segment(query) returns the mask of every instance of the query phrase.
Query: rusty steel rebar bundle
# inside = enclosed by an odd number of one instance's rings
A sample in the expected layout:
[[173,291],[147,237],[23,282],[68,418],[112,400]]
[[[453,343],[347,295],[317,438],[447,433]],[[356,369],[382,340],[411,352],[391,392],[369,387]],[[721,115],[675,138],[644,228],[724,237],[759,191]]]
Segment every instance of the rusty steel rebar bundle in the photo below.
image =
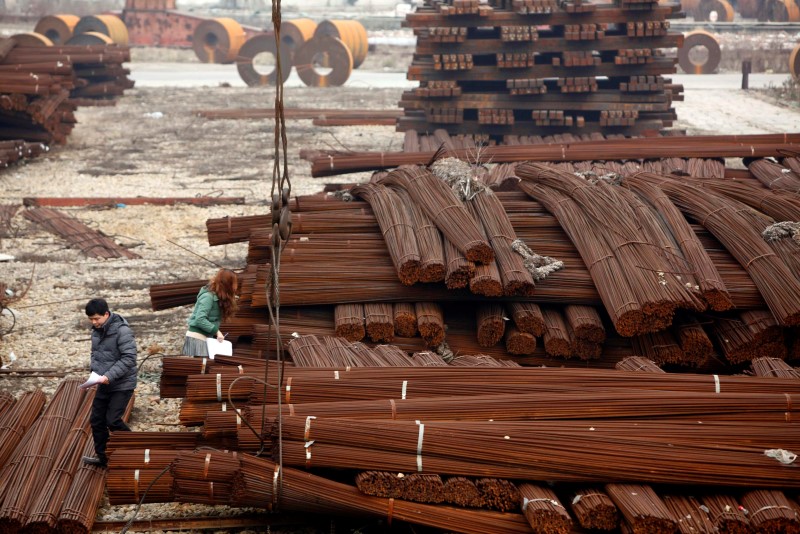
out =
[[418,333],[416,309],[415,305],[408,303],[394,303],[393,310],[394,329],[398,336],[403,337],[413,337]]
[[5,466],[7,461],[12,455],[30,428],[38,418],[47,400],[44,394],[39,390],[24,392],[14,405],[7,409],[0,417],[0,466]]
[[741,498],[741,503],[749,512],[748,517],[751,527],[757,531],[774,531],[795,532],[800,530],[800,521],[796,509],[796,505],[790,502],[782,491],[761,489],[746,492]]
[[66,435],[62,446],[55,458],[52,468],[39,493],[28,507],[28,517],[23,527],[26,531],[38,533],[47,533],[55,530],[63,503],[71,487],[74,476],[80,466],[84,451],[89,440],[90,432],[89,418],[95,394],[95,390],[88,390],[72,422],[72,427]]
[[[738,436],[743,427],[735,422],[722,440],[714,433],[726,427],[724,421],[710,430],[699,429],[696,420],[660,427],[667,431],[658,437],[639,440],[631,433],[629,424],[620,434],[592,433],[592,427],[583,421],[584,432],[579,436],[576,428],[562,432],[544,429],[557,423],[511,423],[505,424],[459,421],[406,421],[311,418],[299,416],[282,416],[283,435],[282,454],[284,464],[293,466],[395,470],[402,472],[434,472],[440,474],[570,482],[603,482],[609,480],[654,483],[662,483],[679,480],[683,483],[747,487],[798,487],[798,481],[786,477],[786,467],[764,454],[763,440],[756,445],[748,445]],[[780,446],[794,446],[793,440],[785,436],[785,423],[780,422],[781,430],[774,429],[769,441]],[[621,448],[640,459],[635,463],[611,459]],[[681,432],[681,439],[675,439],[675,432]],[[497,462],[498,455],[504,459],[502,464]],[[709,456],[706,450],[716,451]]]
[[585,487],[575,491],[570,502],[571,509],[581,527],[588,529],[609,531],[614,530],[618,527],[620,520],[620,512],[608,495],[601,487],[594,486],[592,487]]
[[787,191],[795,193],[800,192],[800,176],[792,170],[788,169],[777,163],[766,159],[758,159],[749,163],[748,168],[753,175],[770,190],[774,190]]
[[713,332],[722,355],[732,364],[738,364],[750,361],[759,357],[772,357],[786,360],[787,351],[783,338],[783,330],[778,328],[772,315],[762,310],[755,310],[750,315],[742,314],[738,317],[724,317],[715,319]]
[[699,221],[720,240],[725,247],[740,263],[750,275],[779,324],[784,325],[800,325],[800,284],[781,259],[762,239],[760,233],[750,225],[747,218],[738,211],[738,207],[723,197],[665,177],[641,172],[635,177],[625,179],[634,184],[641,181],[657,185],[681,210]]
[[394,187],[393,189],[400,198],[414,225],[414,229],[420,254],[420,268],[419,281],[426,283],[444,281],[447,273],[443,240],[441,233],[429,216],[411,198],[408,192],[404,188]]
[[777,358],[763,357],[752,359],[751,366],[756,376],[767,377],[772,376],[784,378],[791,378],[800,379],[800,372],[782,360]]
[[[479,151],[472,148],[448,150],[448,155],[474,163],[489,161],[500,163],[524,161],[572,161],[646,159],[676,157],[719,158],[779,157],[796,150],[800,139],[799,134],[766,134],[762,135],[735,135],[614,139],[573,143],[554,143],[547,145],[488,146]],[[436,154],[437,146],[431,150],[423,152],[386,152],[320,156],[312,160],[312,176],[319,177],[371,170],[389,169],[405,165],[422,165],[428,163]]]
[[605,490],[615,504],[620,510],[625,520],[634,534],[665,534],[675,532],[677,523],[666,505],[650,486],[638,484],[606,484]]
[[479,230],[477,223],[446,184],[427,170],[416,168],[402,168],[388,174],[380,181],[388,185],[393,185],[404,188],[415,202],[420,206],[444,235],[468,260],[483,264],[490,263],[494,258],[494,252]]
[[[364,305],[359,303],[353,303],[351,304],[341,304],[336,306],[334,311],[335,315],[335,329],[336,335],[345,339],[351,342],[361,340],[366,336],[365,323],[365,316]],[[398,323],[395,315],[395,325]]]
[[707,507],[710,518],[719,532],[729,534],[745,534],[751,531],[748,518],[745,510],[736,499],[729,495],[714,493],[703,495],[702,500],[703,504]]
[[717,528],[711,520],[708,513],[703,509],[704,507],[697,499],[691,496],[669,494],[663,496],[663,500],[669,510],[677,521],[678,531],[682,534],[693,534],[697,533],[710,534],[717,532]]
[[88,256],[99,258],[126,258],[130,259],[139,258],[138,255],[119,245],[108,237],[97,231],[90,228],[80,221],[61,212],[50,208],[35,207],[24,210],[24,217],[42,226],[49,231],[65,239],[70,245],[75,247]]
[[0,495],[0,528],[15,531],[21,528],[29,517],[30,508],[43,489],[42,484],[46,481],[56,459],[62,444],[72,426],[76,415],[84,403],[84,391],[78,388],[80,381],[76,379],[62,380],[44,412],[31,426],[25,436],[0,472],[0,487],[3,491]]
[[569,534],[572,530],[572,519],[555,493],[549,488],[528,483],[519,484],[519,491],[522,498],[522,511],[535,533]]

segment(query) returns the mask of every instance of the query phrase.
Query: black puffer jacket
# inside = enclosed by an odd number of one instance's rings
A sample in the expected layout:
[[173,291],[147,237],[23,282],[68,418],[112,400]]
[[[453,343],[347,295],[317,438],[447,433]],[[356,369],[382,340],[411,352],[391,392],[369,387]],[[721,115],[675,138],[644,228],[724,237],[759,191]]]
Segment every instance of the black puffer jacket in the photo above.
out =
[[109,391],[120,391],[133,390],[137,383],[137,349],[133,333],[125,319],[116,313],[111,313],[110,317],[100,329],[93,328],[91,336],[91,370],[101,375],[107,376],[110,384],[98,386]]

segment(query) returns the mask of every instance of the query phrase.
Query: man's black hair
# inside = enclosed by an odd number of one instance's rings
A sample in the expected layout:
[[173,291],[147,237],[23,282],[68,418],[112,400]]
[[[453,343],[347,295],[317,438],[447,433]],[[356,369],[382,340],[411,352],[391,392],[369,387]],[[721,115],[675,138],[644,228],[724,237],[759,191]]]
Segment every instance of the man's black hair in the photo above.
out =
[[100,298],[96,298],[91,300],[87,303],[85,308],[85,312],[88,317],[95,315],[99,315],[103,316],[110,311],[108,304],[104,299]]

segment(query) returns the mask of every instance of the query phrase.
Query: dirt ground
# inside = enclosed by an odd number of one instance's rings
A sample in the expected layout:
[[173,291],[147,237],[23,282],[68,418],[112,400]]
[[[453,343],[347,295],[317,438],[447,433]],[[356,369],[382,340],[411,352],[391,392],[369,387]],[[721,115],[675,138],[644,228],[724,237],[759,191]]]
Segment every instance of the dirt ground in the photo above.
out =
[[[82,307],[91,297],[102,296],[134,326],[142,359],[149,352],[179,354],[189,308],[152,312],[147,289],[153,284],[207,278],[221,265],[237,269],[245,264],[246,245],[208,247],[204,223],[208,218],[260,214],[266,212],[265,200],[270,197],[274,148],[272,120],[207,120],[196,115],[196,110],[272,107],[275,92],[268,88],[197,87],[132,89],[113,107],[80,108],[77,114],[79,123],[65,146],[56,147],[46,156],[0,172],[0,204],[20,204],[25,197],[244,196],[246,204],[205,208],[186,206],[165,207],[130,206],[107,209],[65,209],[68,213],[130,247],[142,259],[105,261],[88,258],[17,214],[6,234],[0,233],[0,253],[14,256],[16,260],[0,264],[0,281],[17,290],[31,285],[24,297],[13,304],[17,326],[0,340],[0,358],[12,368],[52,368],[81,378],[88,374],[89,328]],[[310,165],[298,157],[301,147],[383,151],[401,150],[403,136],[391,127],[316,127],[307,121],[288,121],[289,169],[294,195],[318,192],[326,181],[310,178]],[[789,115],[769,103],[731,90],[734,101],[709,90],[694,97],[683,126],[693,133],[736,133],[746,109],[749,116],[746,131],[787,131],[780,128],[800,125],[800,114]],[[396,108],[401,89],[341,88],[298,88],[286,92],[286,107]],[[178,430],[178,401],[158,398],[159,359],[152,358],[142,365],[131,426],[135,430]],[[227,509],[177,505],[145,505],[138,518],[231,512]],[[0,387],[15,394],[36,387],[51,395],[60,378],[0,377]],[[365,67],[378,70],[403,66],[395,52],[375,55]],[[133,506],[103,506],[98,519],[129,519]],[[723,101],[734,117],[724,123],[717,112]],[[363,181],[368,175],[358,174],[332,181]],[[134,60],[144,61],[153,51],[134,52]],[[753,113],[754,101],[760,102],[759,113]]]

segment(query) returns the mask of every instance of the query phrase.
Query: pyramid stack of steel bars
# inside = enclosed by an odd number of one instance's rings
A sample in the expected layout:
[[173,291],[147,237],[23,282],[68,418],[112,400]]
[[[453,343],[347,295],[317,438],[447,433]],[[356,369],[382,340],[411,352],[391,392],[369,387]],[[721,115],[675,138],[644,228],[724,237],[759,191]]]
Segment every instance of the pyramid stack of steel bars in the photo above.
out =
[[670,31],[669,18],[682,16],[679,4],[618,0],[608,3],[579,0],[491,0],[487,3],[431,0],[406,17],[405,25],[413,29],[418,41],[407,79],[420,82],[420,87],[405,92],[400,103],[406,114],[398,122],[398,129],[425,132],[440,128],[452,134],[478,134],[495,138],[531,133],[584,132],[632,133],[659,130],[676,119],[672,101],[682,100],[682,88],[663,76],[674,73],[676,59],[665,56],[665,49],[682,46],[683,35]]
[[[113,98],[123,94],[124,90],[133,87],[133,82],[126,76],[130,72],[122,67],[122,63],[131,60],[128,48],[114,45],[41,47],[27,46],[18,46],[13,38],[0,39],[0,131],[0,140],[18,140],[48,144],[64,144],[76,121],[74,114],[77,105],[91,105],[101,101],[113,104]],[[27,157],[41,151],[31,146],[23,149],[23,155]],[[7,160],[0,151],[0,162]]]

